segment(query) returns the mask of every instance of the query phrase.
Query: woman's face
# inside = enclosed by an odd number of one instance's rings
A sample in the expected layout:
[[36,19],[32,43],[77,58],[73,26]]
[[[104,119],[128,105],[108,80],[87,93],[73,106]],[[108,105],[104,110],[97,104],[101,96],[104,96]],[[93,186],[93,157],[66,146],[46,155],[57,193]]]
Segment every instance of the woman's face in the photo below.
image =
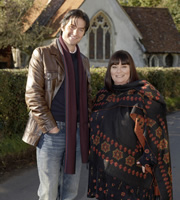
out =
[[115,85],[123,85],[128,83],[130,78],[130,66],[126,64],[124,64],[122,65],[120,60],[119,64],[115,65],[112,65],[110,71],[112,80],[113,80]]

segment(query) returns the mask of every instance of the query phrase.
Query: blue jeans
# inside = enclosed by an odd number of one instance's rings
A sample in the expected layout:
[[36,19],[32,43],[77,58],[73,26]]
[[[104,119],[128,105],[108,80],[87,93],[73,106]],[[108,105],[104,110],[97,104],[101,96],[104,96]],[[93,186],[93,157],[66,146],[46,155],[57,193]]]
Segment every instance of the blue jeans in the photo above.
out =
[[81,160],[80,143],[80,138],[79,127],[77,127],[76,140],[76,169],[75,174],[65,174],[63,168],[64,159],[65,155],[66,139],[66,130],[64,122],[57,122],[58,127],[60,130],[57,134],[53,134],[47,133],[42,135],[36,149],[37,157],[37,164],[40,183],[38,191],[39,200],[73,200],[76,196],[78,192],[80,176],[81,168],[82,164]]

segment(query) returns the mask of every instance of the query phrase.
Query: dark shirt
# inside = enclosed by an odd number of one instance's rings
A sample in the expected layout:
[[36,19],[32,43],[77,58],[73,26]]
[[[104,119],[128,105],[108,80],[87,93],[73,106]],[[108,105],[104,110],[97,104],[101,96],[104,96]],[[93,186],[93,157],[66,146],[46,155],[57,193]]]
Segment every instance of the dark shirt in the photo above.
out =
[[[65,122],[65,78],[62,84],[54,98],[51,105],[51,111],[53,116],[56,121],[60,121]],[[79,122],[79,76],[78,65],[77,54],[77,50],[76,53],[72,54],[71,53],[72,61],[74,66],[75,74],[75,79],[76,93],[77,111],[77,122]]]

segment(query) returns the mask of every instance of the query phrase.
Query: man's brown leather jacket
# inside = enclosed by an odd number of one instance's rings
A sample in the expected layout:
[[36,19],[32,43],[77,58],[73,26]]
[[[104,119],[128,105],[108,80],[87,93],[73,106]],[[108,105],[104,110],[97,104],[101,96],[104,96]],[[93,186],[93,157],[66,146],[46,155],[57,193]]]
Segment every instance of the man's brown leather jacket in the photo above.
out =
[[[30,61],[26,89],[25,97],[26,103],[29,109],[30,109],[29,118],[22,140],[27,143],[36,146],[42,133],[45,133],[57,126],[55,121],[51,113],[50,109],[52,100],[61,86],[65,76],[65,72],[64,68],[63,59],[61,52],[61,48],[59,47],[58,40],[56,40],[48,46],[39,47],[33,51],[32,57]],[[83,65],[87,75],[88,89],[88,108],[90,113],[91,102],[90,75],[90,67],[88,58],[81,54]]]

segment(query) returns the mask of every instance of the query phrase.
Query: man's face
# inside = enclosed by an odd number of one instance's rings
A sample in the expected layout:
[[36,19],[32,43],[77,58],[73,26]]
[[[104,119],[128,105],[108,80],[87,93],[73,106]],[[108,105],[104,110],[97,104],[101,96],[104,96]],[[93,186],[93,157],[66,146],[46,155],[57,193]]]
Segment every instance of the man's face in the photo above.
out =
[[81,18],[70,18],[69,22],[63,27],[61,27],[62,33],[62,37],[68,48],[71,48],[80,42],[80,41],[84,35],[85,33],[85,25],[86,25],[85,21]]

